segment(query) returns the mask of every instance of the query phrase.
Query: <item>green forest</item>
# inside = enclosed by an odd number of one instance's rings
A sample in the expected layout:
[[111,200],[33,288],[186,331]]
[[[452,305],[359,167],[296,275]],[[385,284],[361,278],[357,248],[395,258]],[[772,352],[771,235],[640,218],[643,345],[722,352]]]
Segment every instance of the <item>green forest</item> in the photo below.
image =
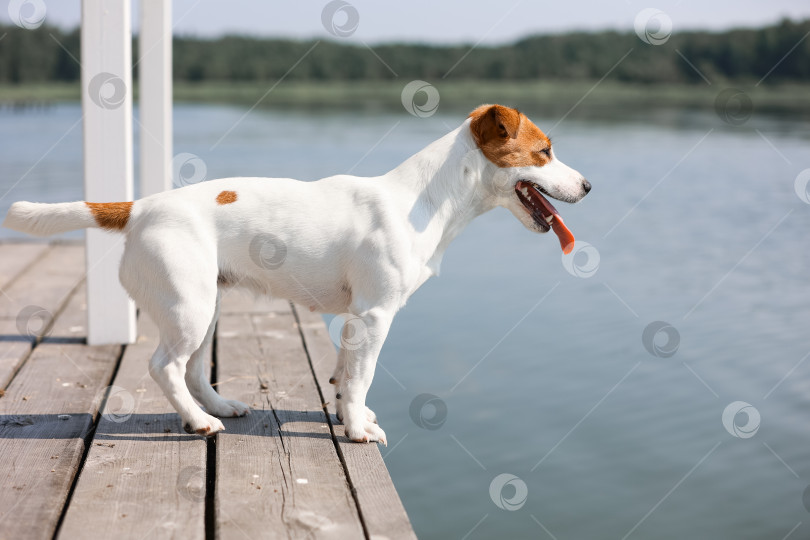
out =
[[[375,44],[372,49],[341,40],[302,41],[229,36],[216,39],[174,37],[174,78],[176,82],[275,81],[284,76],[301,58],[305,57],[285,78],[290,81],[337,82],[402,80],[561,81],[591,81],[600,79],[610,71],[610,80],[626,83],[659,84],[705,84],[703,76],[712,81],[758,81],[768,73],[768,83],[797,83],[810,81],[810,20],[798,22],[786,20],[761,29],[740,29],[721,32],[692,31],[674,34],[665,44],[656,46],[644,43],[632,32],[611,31],[531,36],[507,45],[474,47],[470,44],[447,46],[401,43]],[[79,81],[80,38],[78,30],[66,31],[47,26],[31,31],[12,26],[0,26],[0,85]],[[133,55],[137,55],[137,37],[133,42]]]

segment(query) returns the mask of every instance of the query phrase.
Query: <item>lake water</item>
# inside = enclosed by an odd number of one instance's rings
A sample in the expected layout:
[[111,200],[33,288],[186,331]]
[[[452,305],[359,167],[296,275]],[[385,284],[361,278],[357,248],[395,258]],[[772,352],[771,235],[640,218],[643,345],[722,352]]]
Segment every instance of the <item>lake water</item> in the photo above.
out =
[[[681,539],[686,538],[773,539],[810,537],[810,247],[810,206],[795,193],[796,175],[810,167],[810,126],[797,120],[756,117],[732,127],[713,114],[675,111],[611,121],[568,118],[552,130],[557,155],[589,178],[594,190],[579,205],[556,204],[577,238],[591,245],[564,266],[556,237],[530,234],[504,209],[477,218],[446,252],[441,276],[428,282],[398,315],[382,353],[369,400],[390,440],[383,455],[419,538]],[[311,179],[349,171],[361,175],[381,174],[459,124],[464,114],[439,113],[427,119],[391,113],[277,112],[256,109],[242,121],[243,106],[175,106],[175,152],[195,154],[204,162],[208,179],[235,175],[284,176]],[[0,110],[0,214],[15,200],[60,201],[82,199],[81,108],[67,104],[29,113]],[[542,128],[560,119],[527,110]],[[217,147],[211,147],[236,124]]]

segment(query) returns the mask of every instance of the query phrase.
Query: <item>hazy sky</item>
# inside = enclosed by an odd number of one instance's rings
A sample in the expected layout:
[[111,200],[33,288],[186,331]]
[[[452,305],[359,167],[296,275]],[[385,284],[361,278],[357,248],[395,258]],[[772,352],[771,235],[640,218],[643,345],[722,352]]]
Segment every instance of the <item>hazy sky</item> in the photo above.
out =
[[[635,15],[644,8],[655,7],[667,13],[672,20],[673,30],[698,28],[723,29],[735,26],[758,26],[776,21],[783,17],[810,18],[810,0],[662,0],[652,3],[642,0],[586,0],[580,1],[494,0],[347,0],[356,10],[360,20],[349,41],[378,42],[382,41],[465,42],[497,43],[511,41],[527,35],[578,29],[632,29]],[[330,37],[322,23],[322,12],[328,0],[230,0],[173,0],[175,34],[213,36],[229,33],[305,38]],[[44,2],[47,9],[46,22],[65,27],[76,26],[80,19],[80,0],[27,0]],[[8,8],[10,0],[0,0],[0,21],[9,22]],[[337,25],[345,24],[346,13],[337,13]],[[137,15],[139,0],[133,0],[133,14]],[[133,26],[137,29],[137,16],[133,16]]]

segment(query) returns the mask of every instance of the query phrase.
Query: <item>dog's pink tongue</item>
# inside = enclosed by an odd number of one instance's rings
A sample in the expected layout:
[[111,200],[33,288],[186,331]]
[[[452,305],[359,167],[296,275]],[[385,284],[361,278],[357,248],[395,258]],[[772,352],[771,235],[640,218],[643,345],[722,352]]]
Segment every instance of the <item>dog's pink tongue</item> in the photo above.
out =
[[541,193],[534,191],[537,193],[539,201],[547,212],[552,216],[552,220],[550,224],[552,229],[558,237],[563,253],[568,255],[573,250],[575,239],[573,233],[568,229],[560,215],[552,204]]
[[575,240],[574,236],[564,223],[559,214],[555,214],[551,224],[553,230],[559,239],[563,253],[567,255],[573,250]]

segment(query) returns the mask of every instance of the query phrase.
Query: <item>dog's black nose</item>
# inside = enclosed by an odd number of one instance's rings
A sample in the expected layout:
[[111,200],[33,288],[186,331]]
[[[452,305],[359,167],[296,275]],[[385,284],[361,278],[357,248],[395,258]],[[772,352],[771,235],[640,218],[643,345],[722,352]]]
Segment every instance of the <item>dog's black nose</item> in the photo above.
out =
[[591,185],[587,180],[583,179],[582,184],[584,190],[586,194],[590,192],[591,188]]

